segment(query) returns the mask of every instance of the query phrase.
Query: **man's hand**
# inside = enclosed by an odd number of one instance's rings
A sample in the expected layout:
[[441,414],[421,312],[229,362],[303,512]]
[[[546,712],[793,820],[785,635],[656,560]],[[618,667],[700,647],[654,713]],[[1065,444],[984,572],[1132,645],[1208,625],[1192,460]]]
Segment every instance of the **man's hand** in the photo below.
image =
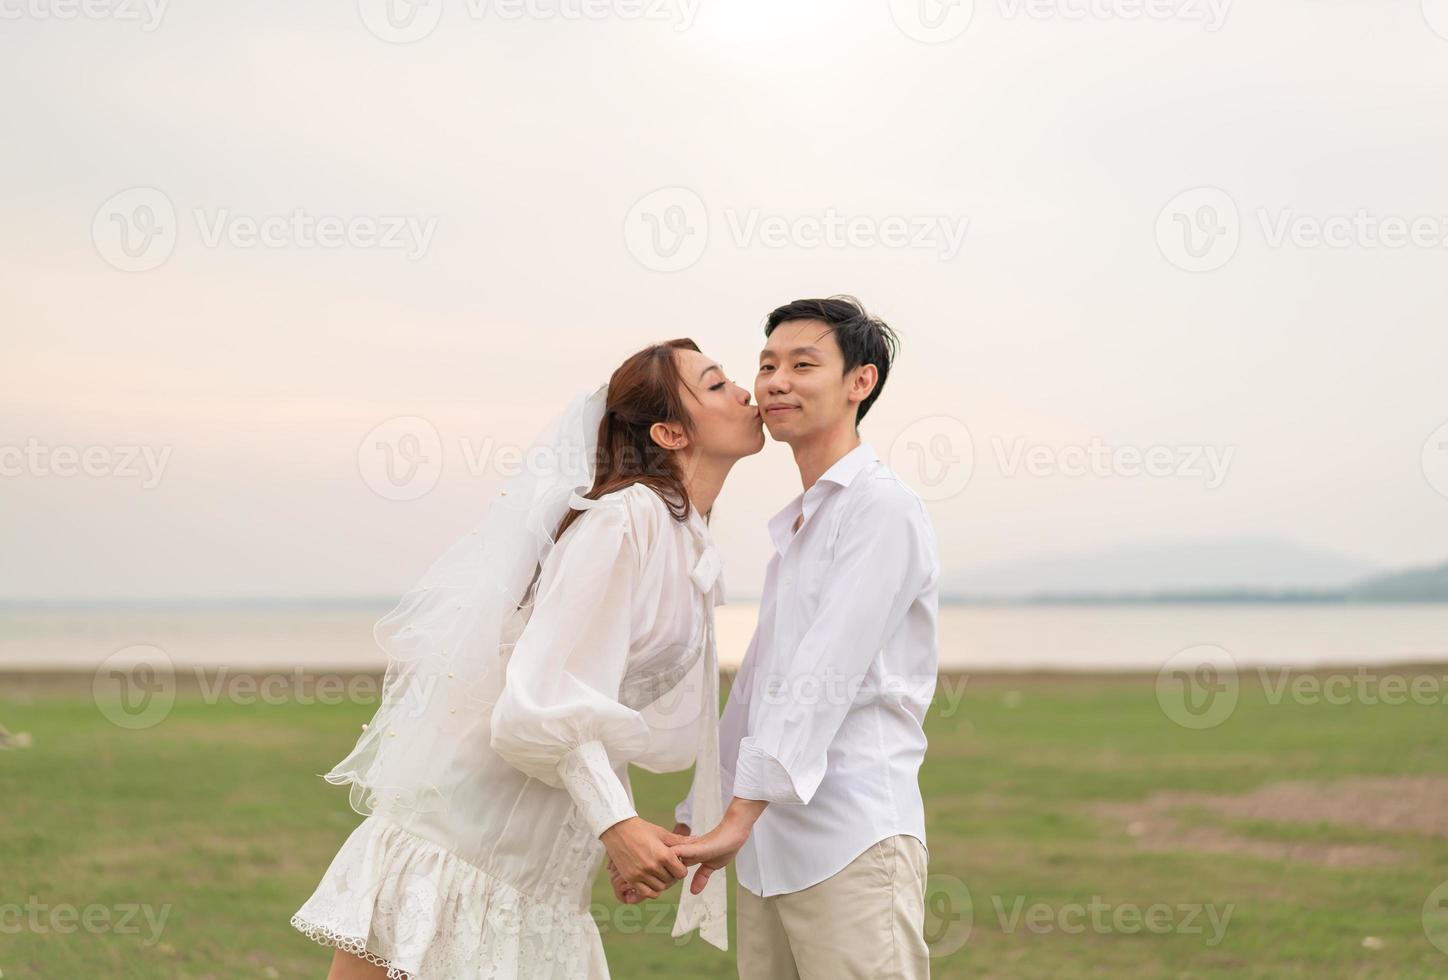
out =
[[702,837],[688,839],[673,846],[672,851],[687,865],[700,865],[690,884],[690,892],[696,895],[702,892],[713,872],[728,865],[747,841],[754,824],[767,806],[765,802],[736,798],[731,803],[718,826]]
[[693,836],[689,825],[684,823],[676,823],[673,829],[673,833],[680,836],[687,837]]
[[685,865],[700,865],[690,885],[690,892],[697,895],[703,891],[713,871],[723,868],[731,862],[748,839],[748,832],[735,823],[725,820],[714,830],[702,837],[694,838],[689,842],[674,845],[672,850]]
[[618,822],[604,831],[600,838],[608,853],[611,865],[625,884],[633,887],[642,898],[655,898],[687,873],[685,866],[669,847],[687,840],[636,816]]

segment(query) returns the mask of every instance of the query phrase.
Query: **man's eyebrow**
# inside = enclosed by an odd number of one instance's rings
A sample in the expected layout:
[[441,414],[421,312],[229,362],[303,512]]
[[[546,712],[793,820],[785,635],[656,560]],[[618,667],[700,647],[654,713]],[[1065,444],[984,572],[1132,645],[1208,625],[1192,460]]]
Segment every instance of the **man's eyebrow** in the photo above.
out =
[[[818,348],[811,346],[800,347],[794,348],[787,352],[788,356],[807,355],[812,355],[817,357],[822,356],[822,351]],[[772,355],[771,351],[765,349],[760,352],[760,359]]]

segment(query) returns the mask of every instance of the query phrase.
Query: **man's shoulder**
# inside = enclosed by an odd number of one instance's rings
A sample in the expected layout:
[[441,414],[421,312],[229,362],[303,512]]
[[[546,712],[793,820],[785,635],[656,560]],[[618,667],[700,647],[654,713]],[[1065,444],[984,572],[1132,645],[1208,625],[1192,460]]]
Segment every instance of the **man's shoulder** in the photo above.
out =
[[857,489],[856,495],[862,505],[867,505],[871,511],[889,513],[899,512],[903,515],[928,517],[923,499],[907,482],[902,479],[882,460],[877,460],[863,470],[850,489]]

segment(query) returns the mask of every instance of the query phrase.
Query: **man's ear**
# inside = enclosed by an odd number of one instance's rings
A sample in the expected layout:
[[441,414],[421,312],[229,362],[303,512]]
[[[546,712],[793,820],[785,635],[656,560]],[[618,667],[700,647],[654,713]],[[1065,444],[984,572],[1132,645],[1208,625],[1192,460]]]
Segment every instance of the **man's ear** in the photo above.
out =
[[650,435],[654,442],[663,449],[672,451],[686,448],[689,443],[688,437],[680,424],[672,422],[655,422],[650,429]]
[[858,404],[864,401],[875,388],[878,380],[878,367],[872,363],[868,363],[856,368],[846,397],[853,403]]

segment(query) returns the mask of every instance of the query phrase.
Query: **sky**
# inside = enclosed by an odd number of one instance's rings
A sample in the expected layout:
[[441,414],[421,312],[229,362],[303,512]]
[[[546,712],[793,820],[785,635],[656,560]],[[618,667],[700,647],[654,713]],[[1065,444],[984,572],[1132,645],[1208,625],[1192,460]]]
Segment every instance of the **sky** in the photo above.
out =
[[[852,292],[901,333],[902,353],[861,435],[928,500],[946,570],[1158,541],[1275,537],[1393,567],[1448,559],[1448,1],[1233,4],[1216,0],[842,0],[444,0],[180,5],[151,0],[0,0],[0,134],[0,599],[396,595],[481,514],[502,476],[497,449],[522,446],[571,398],[648,342],[687,335],[749,388],[769,309],[794,298]],[[732,592],[757,593],[770,550],[764,521],[802,489],[787,447],[773,442],[735,467],[712,518]],[[384,454],[423,463],[405,487],[390,478]]]

